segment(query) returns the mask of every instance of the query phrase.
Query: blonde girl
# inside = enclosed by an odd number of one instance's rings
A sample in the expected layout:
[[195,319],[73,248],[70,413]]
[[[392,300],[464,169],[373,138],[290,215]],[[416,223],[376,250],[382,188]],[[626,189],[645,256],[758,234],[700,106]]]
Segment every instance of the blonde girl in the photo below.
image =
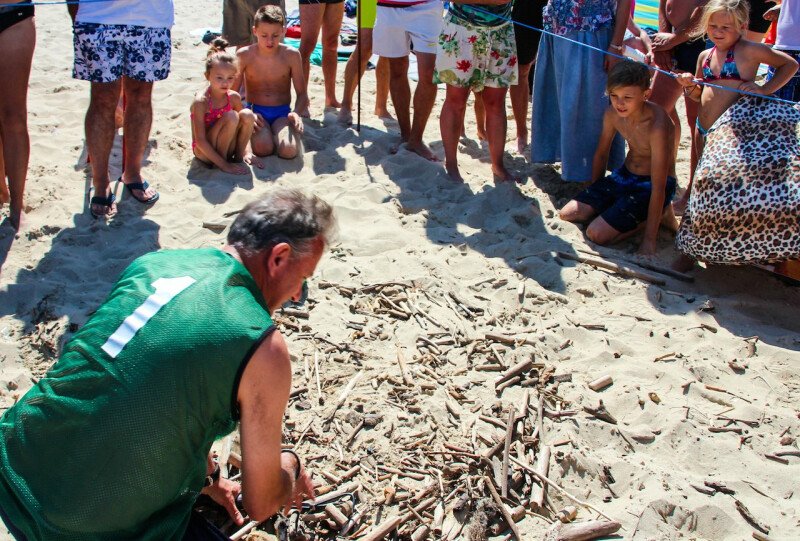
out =
[[244,164],[252,164],[262,168],[263,163],[250,152],[249,142],[255,127],[255,117],[251,110],[244,108],[239,94],[232,89],[237,73],[237,66],[235,57],[224,50],[229,45],[225,40],[217,38],[212,44],[208,52],[205,64],[205,76],[209,85],[196,95],[191,107],[192,147],[195,157],[210,166],[215,166],[227,173],[242,175],[249,174],[249,168]]

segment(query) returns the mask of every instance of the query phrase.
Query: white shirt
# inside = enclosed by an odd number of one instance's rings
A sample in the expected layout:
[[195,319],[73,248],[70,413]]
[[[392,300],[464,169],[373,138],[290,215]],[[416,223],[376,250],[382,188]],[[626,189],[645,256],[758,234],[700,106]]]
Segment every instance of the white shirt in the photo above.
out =
[[75,22],[139,26],[155,28],[170,28],[174,22],[174,9],[172,0],[110,0],[106,1],[99,1],[81,2]]
[[783,0],[777,26],[777,36],[775,45],[775,49],[784,50],[800,51],[800,0]]

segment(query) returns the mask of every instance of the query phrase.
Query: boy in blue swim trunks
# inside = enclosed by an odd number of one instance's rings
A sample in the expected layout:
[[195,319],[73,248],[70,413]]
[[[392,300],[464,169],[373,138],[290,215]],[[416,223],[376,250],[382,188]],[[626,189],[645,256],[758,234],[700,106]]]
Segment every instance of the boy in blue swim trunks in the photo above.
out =
[[[308,114],[308,99],[300,54],[282,43],[284,33],[285,15],[279,6],[268,5],[260,7],[254,17],[253,33],[257,43],[237,50],[239,72],[233,88],[244,82],[249,107],[256,115],[256,127],[251,140],[252,151],[257,156],[263,157],[276,153],[280,158],[293,159],[298,153],[297,137],[303,134],[302,116]],[[296,94],[294,112],[290,106],[292,84]]]
[[[560,218],[572,222],[590,222],[586,232],[587,237],[597,244],[606,245],[625,239],[644,228],[644,234],[639,250],[640,254],[651,255],[655,253],[658,230],[661,223],[674,231],[679,227],[670,204],[676,189],[674,154],[674,124],[665,111],[659,106],[647,100],[650,94],[650,72],[644,64],[626,61],[615,65],[608,74],[607,89],[611,104],[604,114],[603,129],[593,161],[592,175],[594,182],[561,209]],[[629,149],[623,166],[605,176],[611,142],[618,131],[627,141]]]

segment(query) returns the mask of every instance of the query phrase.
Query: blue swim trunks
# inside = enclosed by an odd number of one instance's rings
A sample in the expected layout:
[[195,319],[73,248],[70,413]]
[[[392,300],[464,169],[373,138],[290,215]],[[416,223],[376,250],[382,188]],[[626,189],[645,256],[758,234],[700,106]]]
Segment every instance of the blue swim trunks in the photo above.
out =
[[[576,196],[575,200],[590,206],[612,227],[622,233],[634,230],[640,224],[646,221],[649,207],[651,191],[651,176],[632,174],[624,165],[604,178],[597,181]],[[675,195],[676,179],[668,175],[665,192],[664,208],[669,205]]]
[[260,114],[269,125],[273,124],[276,119],[287,117],[291,110],[290,105],[266,106],[248,103],[248,107],[256,114]]

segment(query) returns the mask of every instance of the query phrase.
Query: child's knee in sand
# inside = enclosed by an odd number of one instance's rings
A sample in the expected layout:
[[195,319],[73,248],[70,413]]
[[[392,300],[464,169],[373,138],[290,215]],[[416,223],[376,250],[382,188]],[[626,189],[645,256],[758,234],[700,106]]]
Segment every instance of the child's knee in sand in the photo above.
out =
[[573,199],[568,202],[559,212],[559,216],[562,220],[574,223],[583,223],[588,221],[598,214],[591,206]]
[[612,243],[620,237],[621,233],[610,225],[601,217],[597,217],[591,222],[586,230],[586,234],[587,238],[596,244],[601,245],[607,245]]

